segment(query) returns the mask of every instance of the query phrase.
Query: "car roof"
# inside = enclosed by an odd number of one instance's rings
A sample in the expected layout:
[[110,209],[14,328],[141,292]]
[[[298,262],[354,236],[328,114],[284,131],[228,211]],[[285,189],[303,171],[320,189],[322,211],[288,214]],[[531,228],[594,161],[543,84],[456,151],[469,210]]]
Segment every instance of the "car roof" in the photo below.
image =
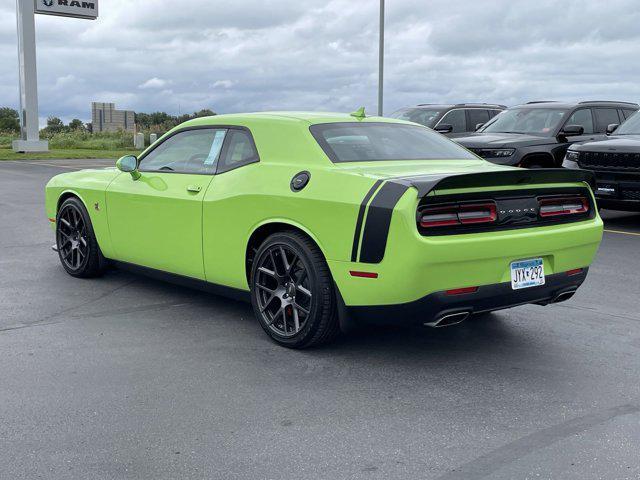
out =
[[594,106],[607,107],[623,108],[625,107],[638,109],[638,104],[630,102],[620,101],[591,101],[569,102],[549,101],[543,100],[545,101],[531,101],[524,104],[514,106],[510,108],[546,108],[565,109],[569,109],[581,106],[590,107]]
[[251,123],[257,120],[268,120],[274,122],[297,122],[310,124],[349,122],[367,122],[410,123],[402,120],[384,117],[372,116],[367,116],[361,119],[347,113],[325,112],[285,111],[271,111],[267,112],[260,112],[225,114],[198,118],[185,122],[179,126],[229,125],[243,125],[247,123]]
[[415,106],[403,108],[410,108],[427,109],[434,108],[438,109],[457,108],[483,108],[500,109],[504,109],[508,108],[505,105],[488,103],[469,103],[447,104],[429,104],[425,103],[423,104],[419,104]]

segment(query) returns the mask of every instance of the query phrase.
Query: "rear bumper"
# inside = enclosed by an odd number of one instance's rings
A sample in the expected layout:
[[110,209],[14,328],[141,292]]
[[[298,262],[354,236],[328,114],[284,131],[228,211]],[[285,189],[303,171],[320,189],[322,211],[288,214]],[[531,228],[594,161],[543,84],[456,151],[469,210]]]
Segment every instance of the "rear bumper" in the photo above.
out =
[[545,285],[541,286],[517,290],[512,290],[510,282],[506,282],[481,286],[473,293],[450,295],[442,291],[432,293],[412,302],[392,305],[358,306],[345,307],[349,316],[358,323],[418,325],[434,322],[452,313],[465,312],[473,314],[494,311],[532,303],[545,305],[562,301],[569,299],[586,278],[589,268],[584,268],[581,273],[569,275],[565,272],[547,275]]

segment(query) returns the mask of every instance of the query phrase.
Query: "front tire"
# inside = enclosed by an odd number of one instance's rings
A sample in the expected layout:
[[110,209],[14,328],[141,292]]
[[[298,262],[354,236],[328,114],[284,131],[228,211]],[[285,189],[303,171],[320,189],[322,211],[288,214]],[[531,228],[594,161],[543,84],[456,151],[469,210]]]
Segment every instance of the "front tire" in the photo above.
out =
[[327,343],[335,338],[339,332],[336,297],[330,272],[325,260],[318,247],[306,236],[294,231],[286,231],[271,235],[260,246],[252,263],[250,282],[252,303],[256,317],[264,330],[275,342],[285,347],[301,349]]
[[98,245],[89,215],[83,203],[76,197],[70,197],[64,201],[60,207],[56,217],[56,244],[60,260],[63,267],[70,275],[80,278],[87,278],[100,276],[105,270],[106,261]]

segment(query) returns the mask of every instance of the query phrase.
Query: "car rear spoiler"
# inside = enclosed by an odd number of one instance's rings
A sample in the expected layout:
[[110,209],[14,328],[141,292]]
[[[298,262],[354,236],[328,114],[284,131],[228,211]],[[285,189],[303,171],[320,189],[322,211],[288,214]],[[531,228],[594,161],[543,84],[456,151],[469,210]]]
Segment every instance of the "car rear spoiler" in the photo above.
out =
[[555,169],[530,169],[518,168],[511,170],[501,170],[476,173],[450,175],[446,174],[438,175],[425,175],[391,178],[387,181],[410,187],[416,188],[420,197],[424,197],[434,190],[440,190],[487,187],[496,187],[514,185],[535,185],[557,183],[586,183],[594,189],[596,184],[595,176],[592,172],[578,169],[572,170],[559,168]]

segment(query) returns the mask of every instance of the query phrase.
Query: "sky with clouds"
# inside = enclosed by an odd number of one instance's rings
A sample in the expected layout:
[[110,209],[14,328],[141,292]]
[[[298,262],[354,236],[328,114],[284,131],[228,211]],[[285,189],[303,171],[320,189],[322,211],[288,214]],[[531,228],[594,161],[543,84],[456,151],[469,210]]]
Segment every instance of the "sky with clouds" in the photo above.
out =
[[[36,17],[40,115],[90,120],[90,101],[110,101],[125,109],[182,113],[209,108],[219,113],[268,110],[319,110],[352,111],[363,104],[370,112],[376,111],[377,91],[378,0],[100,0],[100,19],[91,21],[45,16]],[[510,105],[534,99],[610,99],[640,102],[640,2],[636,0],[447,0],[386,0],[385,112],[416,103],[463,102],[496,102]],[[0,0],[0,106],[18,106],[15,0]]]

